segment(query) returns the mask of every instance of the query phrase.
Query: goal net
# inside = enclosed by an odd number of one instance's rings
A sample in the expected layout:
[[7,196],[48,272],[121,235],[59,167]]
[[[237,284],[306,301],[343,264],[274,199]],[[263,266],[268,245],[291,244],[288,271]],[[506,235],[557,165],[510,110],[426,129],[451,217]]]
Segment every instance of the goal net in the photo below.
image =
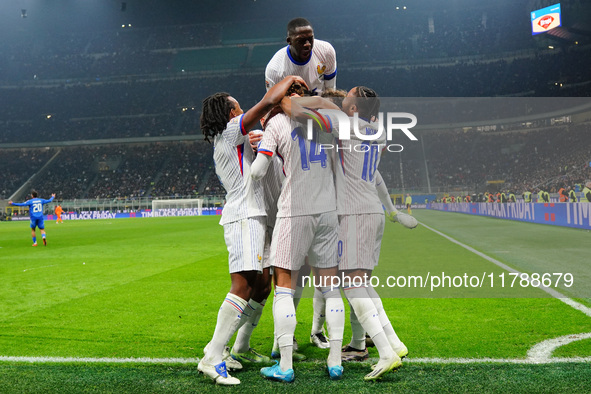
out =
[[203,199],[173,199],[169,200],[152,200],[152,212],[157,213],[174,212],[178,214],[189,216],[201,216],[203,213]]

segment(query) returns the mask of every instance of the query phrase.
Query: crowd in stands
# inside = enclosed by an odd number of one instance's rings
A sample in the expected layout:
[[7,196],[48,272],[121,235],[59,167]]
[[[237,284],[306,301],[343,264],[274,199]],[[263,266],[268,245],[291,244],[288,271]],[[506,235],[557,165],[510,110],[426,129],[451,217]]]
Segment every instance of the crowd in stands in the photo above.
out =
[[7,199],[34,174],[40,170],[55,153],[50,150],[44,149],[37,149],[33,150],[25,149],[20,149],[16,150],[0,150],[0,199]]
[[[590,160],[591,124],[581,124],[523,131],[505,132],[424,131],[416,134],[424,144],[425,157],[420,142],[404,143],[403,153],[384,153],[379,168],[389,189],[425,190],[427,186],[427,167],[431,186],[439,190],[471,190],[479,193],[486,189],[488,181],[502,181],[503,187],[509,187],[517,191],[530,190],[541,187],[550,192],[558,190],[561,186],[582,183],[591,177]],[[201,141],[140,144],[136,145],[118,144],[95,147],[69,147],[65,148],[8,150],[2,153],[9,160],[3,161],[0,190],[6,199],[28,179],[38,173],[34,181],[35,187],[46,194],[55,192],[60,199],[99,198],[113,199],[147,197],[176,198],[203,195],[223,195],[224,191],[215,173],[211,144]],[[59,151],[58,155],[42,172],[38,171]]]
[[[268,59],[256,59],[257,47],[281,48],[285,34],[259,21],[263,27],[244,33],[230,22],[144,28],[123,28],[106,32],[62,33],[56,36],[23,36],[20,41],[5,40],[0,45],[0,95],[11,98],[0,107],[0,198],[7,198],[36,173],[41,175],[34,180],[40,193],[57,193],[59,198],[118,198],[195,196],[201,194],[223,194],[223,189],[215,174],[210,145],[201,141],[133,145],[111,142],[98,146],[66,146],[49,148],[5,148],[1,145],[109,139],[199,135],[200,100],[217,91],[229,91],[247,110],[264,94],[263,67]],[[344,88],[360,85],[375,87],[381,97],[576,96],[591,96],[591,69],[588,65],[589,49],[583,45],[549,51],[538,51],[530,32],[529,20],[490,6],[489,10],[474,9],[462,14],[429,12],[355,15],[339,14],[314,20],[317,37],[334,43],[339,64],[337,86]],[[465,187],[476,190],[488,181],[501,179],[517,188],[531,188],[543,183],[552,190],[562,183],[572,183],[591,176],[589,170],[590,126],[581,125],[535,131],[489,132],[430,131],[422,134],[425,156],[420,143],[405,143],[403,154],[386,153],[379,168],[389,188],[425,189],[428,175],[431,185],[443,188]],[[183,72],[186,60],[206,52],[203,48],[241,50],[245,57],[231,72],[216,73],[218,57],[206,58],[212,73]],[[443,120],[454,111],[430,112]],[[57,158],[41,171],[55,154]],[[522,51],[521,56],[509,51]]]
[[[207,194],[223,194],[213,168],[212,145],[203,141],[124,145],[120,144],[99,146],[78,146],[62,148],[9,150],[3,151],[3,157],[11,160],[1,167],[0,190],[2,198],[7,198],[34,175],[31,186],[43,194],[56,193],[59,200],[70,199],[131,199],[148,196],[166,198],[190,197],[201,194],[207,189]],[[52,156],[57,156],[41,171]]]
[[[76,32],[42,36],[32,33],[24,33],[17,42],[8,40],[0,45],[0,79],[7,81],[41,79],[101,78],[118,75],[132,75],[173,72],[176,55],[175,50],[216,46],[226,43],[247,43],[284,42],[284,23],[280,23],[278,28],[268,28],[269,21],[255,20],[241,22],[250,28],[235,29],[236,22],[135,28],[126,26],[99,32]],[[346,37],[345,44],[335,46],[344,63],[354,63],[371,58],[373,62],[475,55],[527,48],[532,43],[527,18],[494,7],[484,12],[481,7],[473,10],[464,10],[461,17],[448,12],[435,14],[415,9],[407,12],[371,13],[364,15],[345,15],[319,16],[312,21],[324,39],[334,42]]]
[[[480,132],[446,131],[417,133],[425,145],[425,158],[419,143],[404,143],[405,150],[400,154],[385,153],[380,164],[380,171],[389,187],[398,190],[403,189],[426,190],[427,186],[425,163],[426,158],[431,186],[439,190],[449,191],[456,190],[470,190],[480,192],[486,189],[488,181],[500,181],[501,187],[510,187],[516,190],[533,190],[537,187],[541,187],[550,192],[555,192],[563,185],[573,185],[591,178],[591,150],[591,124],[561,126],[529,131],[505,132]],[[403,169],[401,176],[401,164]]]

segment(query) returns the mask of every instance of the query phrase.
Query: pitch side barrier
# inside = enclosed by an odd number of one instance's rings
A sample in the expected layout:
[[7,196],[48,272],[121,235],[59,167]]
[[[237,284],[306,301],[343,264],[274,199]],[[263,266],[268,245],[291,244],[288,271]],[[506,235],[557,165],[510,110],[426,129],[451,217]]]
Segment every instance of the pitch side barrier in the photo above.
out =
[[[61,216],[63,220],[81,220],[104,219],[135,218],[160,217],[169,217],[217,215],[221,215],[221,208],[217,207],[205,207],[201,209],[201,215],[198,208],[176,208],[152,210],[142,210],[131,212],[92,211],[63,213]],[[20,216],[13,216],[11,220],[30,220],[28,215],[22,215]],[[48,221],[56,220],[56,215],[44,215],[44,219]]]
[[518,202],[514,203],[434,203],[428,204],[427,209],[442,211],[463,213],[473,215],[484,216],[525,222],[545,224],[568,227],[591,230],[591,203],[533,203]]

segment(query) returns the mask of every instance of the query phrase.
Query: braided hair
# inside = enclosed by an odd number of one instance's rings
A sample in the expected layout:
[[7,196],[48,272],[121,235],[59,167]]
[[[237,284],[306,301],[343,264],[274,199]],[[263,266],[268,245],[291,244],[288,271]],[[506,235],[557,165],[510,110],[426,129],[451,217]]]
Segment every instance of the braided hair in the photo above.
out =
[[356,104],[359,110],[359,115],[367,119],[377,118],[380,106],[380,101],[377,94],[373,89],[363,86],[359,86],[355,91],[357,99]]
[[234,109],[234,104],[229,100],[230,94],[225,92],[219,92],[208,97],[203,100],[202,111],[200,118],[200,127],[206,141],[211,142],[209,137],[214,137],[222,132],[225,128],[228,122],[231,110]]

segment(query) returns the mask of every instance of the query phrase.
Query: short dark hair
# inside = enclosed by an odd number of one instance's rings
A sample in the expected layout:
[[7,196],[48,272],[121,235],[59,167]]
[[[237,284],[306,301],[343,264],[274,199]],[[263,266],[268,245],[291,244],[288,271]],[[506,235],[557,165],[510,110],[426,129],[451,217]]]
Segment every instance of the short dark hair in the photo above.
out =
[[295,93],[296,94],[300,96],[310,96],[311,92],[303,85],[299,82],[297,81],[292,83],[292,84],[288,89],[286,93],[286,96],[290,96]]
[[234,107],[236,105],[229,100],[230,94],[225,92],[219,92],[209,96],[203,100],[202,111],[200,118],[200,127],[206,141],[210,142],[209,137],[213,137],[223,131],[227,125],[230,112]]
[[304,27],[308,26],[312,27],[311,23],[306,19],[301,17],[300,17],[292,19],[288,24],[287,27],[287,34],[288,36],[294,33],[296,29],[300,27]]
[[38,197],[38,192],[36,190],[32,190],[31,193],[32,197],[34,198]]

